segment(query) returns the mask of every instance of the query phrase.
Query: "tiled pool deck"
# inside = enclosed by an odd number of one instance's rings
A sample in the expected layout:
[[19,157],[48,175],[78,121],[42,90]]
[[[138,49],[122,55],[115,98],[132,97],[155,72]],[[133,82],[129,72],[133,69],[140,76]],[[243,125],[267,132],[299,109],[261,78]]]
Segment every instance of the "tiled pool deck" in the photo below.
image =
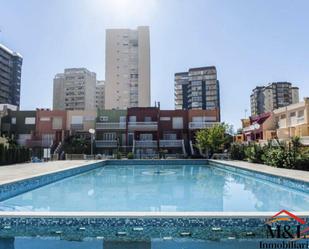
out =
[[91,160],[68,160],[66,161],[56,161],[37,163],[27,163],[17,164],[6,166],[0,166],[0,185],[12,182],[26,179],[52,173],[74,168],[94,163],[99,161]]
[[248,170],[256,171],[256,172],[268,174],[276,176],[288,178],[300,181],[309,182],[309,171],[294,170],[290,169],[278,168],[265,165],[261,164],[245,162],[246,161],[235,161],[215,160],[208,160],[211,162],[218,163],[243,169]]
[[[107,236],[111,239],[117,239],[121,237],[126,239],[147,238],[155,238],[164,236],[181,237],[189,235],[193,238],[202,239],[243,238],[265,238],[265,221],[275,213],[269,212],[0,212],[0,235],[5,237],[11,234],[20,235],[46,235],[64,234],[68,237],[77,235],[81,237],[94,236]],[[18,182],[26,182],[26,186],[35,182],[34,187],[72,175],[77,174],[100,166],[105,163],[101,161],[59,161],[57,162],[26,164],[0,167],[0,188],[13,184],[18,190]],[[262,165],[235,161],[210,160],[211,164],[216,161],[222,165],[231,166],[241,170],[245,169],[260,173],[303,182],[307,185],[309,181],[309,172],[280,169]],[[207,165],[207,160],[186,160],[185,163]],[[309,212],[297,212],[296,214],[305,219],[309,224]],[[143,163],[138,160],[129,160],[121,163],[133,164]],[[167,164],[179,163],[179,160],[166,160]],[[158,165],[161,160],[149,160]],[[14,194],[19,194],[13,189],[7,188]],[[117,161],[110,161],[111,165]],[[5,197],[6,191],[2,191]]]

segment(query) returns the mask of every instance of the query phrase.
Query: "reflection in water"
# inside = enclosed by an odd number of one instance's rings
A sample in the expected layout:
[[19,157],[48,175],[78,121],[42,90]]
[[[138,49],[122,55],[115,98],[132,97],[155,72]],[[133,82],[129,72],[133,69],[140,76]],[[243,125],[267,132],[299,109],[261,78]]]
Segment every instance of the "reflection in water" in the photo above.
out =
[[65,179],[17,196],[0,203],[0,210],[15,211],[33,210],[38,211],[277,211],[283,209],[287,209],[291,211],[303,211],[308,209],[309,203],[309,194],[297,192],[269,182],[230,172],[216,167],[171,165],[160,166],[159,169],[167,174],[153,174],[158,170],[158,166],[146,165],[128,166],[124,167],[115,165],[116,166],[108,166],[87,172],[83,174]]

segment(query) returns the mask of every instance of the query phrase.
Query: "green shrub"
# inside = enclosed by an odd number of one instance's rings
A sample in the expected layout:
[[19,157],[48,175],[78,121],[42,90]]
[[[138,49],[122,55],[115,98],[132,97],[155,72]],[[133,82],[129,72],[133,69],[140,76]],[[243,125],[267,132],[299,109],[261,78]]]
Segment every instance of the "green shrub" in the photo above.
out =
[[7,165],[17,163],[21,163],[23,162],[30,161],[30,153],[29,149],[21,147],[19,147],[13,144],[14,145],[9,145],[9,147],[7,147],[2,144],[0,144],[0,165]]
[[231,159],[236,160],[244,160],[245,158],[245,146],[241,144],[232,144],[230,148],[230,151]]
[[134,154],[131,152],[130,151],[127,155],[127,158],[130,159],[134,159]]
[[252,144],[254,145],[249,145],[244,149],[246,157],[249,162],[258,163],[262,163],[264,162],[265,154],[264,148],[260,146],[262,145]]
[[268,148],[265,154],[265,163],[268,165],[280,168],[293,168],[295,167],[295,163],[294,158],[292,151],[286,149],[286,148],[280,147],[278,147],[274,148]]

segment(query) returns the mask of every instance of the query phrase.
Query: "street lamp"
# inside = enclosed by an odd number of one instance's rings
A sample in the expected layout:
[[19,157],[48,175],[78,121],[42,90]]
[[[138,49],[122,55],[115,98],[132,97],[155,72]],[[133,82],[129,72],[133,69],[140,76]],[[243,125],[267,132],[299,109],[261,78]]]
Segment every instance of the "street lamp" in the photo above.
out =
[[91,136],[91,157],[93,154],[93,143],[95,132],[95,130],[93,129],[89,129],[89,132]]

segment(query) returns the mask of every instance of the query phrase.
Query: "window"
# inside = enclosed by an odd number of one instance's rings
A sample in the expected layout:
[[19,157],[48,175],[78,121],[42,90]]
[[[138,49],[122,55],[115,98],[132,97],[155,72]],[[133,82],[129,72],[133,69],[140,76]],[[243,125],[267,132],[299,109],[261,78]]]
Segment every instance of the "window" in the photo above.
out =
[[291,114],[290,112],[290,117],[295,117],[296,115],[295,111],[294,113],[293,111]]
[[126,123],[126,116],[120,116],[119,118],[119,122],[122,123]]
[[25,120],[25,124],[28,125],[34,125],[35,123],[35,117],[26,117]]
[[151,117],[147,116],[145,116],[144,119],[145,122],[151,122],[152,121]]
[[104,133],[103,136],[103,140],[108,140],[109,141],[117,139],[116,138],[116,133]]
[[169,117],[160,117],[160,121],[170,121],[172,119]]
[[52,129],[62,129],[62,117],[54,117],[52,121]]
[[50,121],[50,117],[42,117],[41,116],[40,121]]
[[285,113],[284,115],[283,113],[280,117],[280,119],[285,119],[286,117]]
[[192,121],[195,122],[203,122],[203,117],[201,116],[197,116],[199,117],[192,117]]
[[173,129],[183,129],[183,118],[181,117],[173,117],[173,122],[172,120],[173,124]]
[[177,138],[176,134],[172,133],[167,133],[163,135],[163,139],[166,140],[176,140]]
[[108,117],[109,116],[100,116],[99,120],[102,122],[107,122],[109,120]]
[[151,134],[140,134],[140,140],[152,140],[153,139],[153,135]]
[[298,115],[296,116],[300,117],[303,117],[304,115],[304,110],[300,110],[299,112],[298,110]]
[[136,122],[136,116],[129,116],[129,122]]
[[12,117],[11,120],[11,124],[16,124],[16,117]]
[[72,116],[71,119],[71,124],[83,124],[83,116]]

